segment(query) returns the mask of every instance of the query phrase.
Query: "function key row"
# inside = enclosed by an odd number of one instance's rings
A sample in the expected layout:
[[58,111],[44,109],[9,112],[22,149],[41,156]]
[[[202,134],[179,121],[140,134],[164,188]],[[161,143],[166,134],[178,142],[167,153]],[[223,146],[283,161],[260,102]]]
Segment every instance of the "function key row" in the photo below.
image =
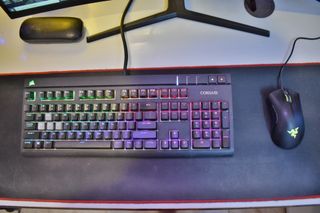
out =
[[[71,101],[75,99],[75,92],[70,90],[65,90],[63,91],[40,91],[39,94],[39,99],[42,101]],[[33,91],[29,91],[25,92],[25,100],[30,101],[35,101],[36,99],[37,92]]]
[[104,90],[80,90],[78,93],[79,99],[82,100],[91,100],[95,99],[99,100],[106,99],[106,100],[115,99],[115,90],[111,89],[106,89]]
[[122,99],[126,99],[151,98],[155,98],[170,99],[183,98],[187,98],[188,96],[188,89],[186,88],[163,88],[161,89],[128,89],[122,89],[120,94],[121,98]]

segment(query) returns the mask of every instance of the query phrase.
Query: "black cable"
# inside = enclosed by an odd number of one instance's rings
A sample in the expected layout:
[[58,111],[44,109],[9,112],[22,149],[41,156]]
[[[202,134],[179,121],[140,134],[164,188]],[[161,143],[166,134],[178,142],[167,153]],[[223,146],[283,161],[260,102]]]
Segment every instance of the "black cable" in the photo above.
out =
[[288,57],[285,62],[285,64],[284,62],[280,68],[280,70],[278,76],[278,88],[281,88],[284,92],[283,82],[282,80],[283,76],[282,78],[283,74],[283,71],[285,67],[289,61],[294,51],[295,46],[298,40],[316,40],[320,39],[320,37],[316,37],[312,38],[308,37],[297,37],[294,41],[291,51]]
[[124,22],[126,15],[128,12],[130,8],[132,3],[133,3],[133,0],[129,0],[123,13],[121,18],[120,27],[121,38],[122,40],[124,53],[124,57],[123,70],[125,75],[128,75],[127,64],[128,66],[128,49],[126,40],[124,30]]

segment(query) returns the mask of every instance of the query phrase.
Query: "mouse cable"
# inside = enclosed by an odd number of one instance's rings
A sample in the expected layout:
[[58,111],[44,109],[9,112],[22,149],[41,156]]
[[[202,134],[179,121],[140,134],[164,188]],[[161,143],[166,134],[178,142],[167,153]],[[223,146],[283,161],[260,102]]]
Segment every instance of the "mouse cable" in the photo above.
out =
[[126,40],[124,30],[124,21],[127,14],[130,8],[132,3],[133,3],[133,0],[129,0],[123,13],[121,18],[120,27],[120,32],[123,45],[124,55],[124,60],[123,67],[124,75],[128,75],[128,69],[127,71],[128,61],[128,49]]
[[285,67],[289,61],[294,51],[295,46],[297,42],[297,41],[302,40],[316,40],[320,39],[320,37],[297,37],[294,41],[291,51],[288,57],[285,62],[286,63],[283,63],[278,74],[278,88],[281,88],[284,92],[283,81],[283,76],[282,78],[283,74],[283,71]]

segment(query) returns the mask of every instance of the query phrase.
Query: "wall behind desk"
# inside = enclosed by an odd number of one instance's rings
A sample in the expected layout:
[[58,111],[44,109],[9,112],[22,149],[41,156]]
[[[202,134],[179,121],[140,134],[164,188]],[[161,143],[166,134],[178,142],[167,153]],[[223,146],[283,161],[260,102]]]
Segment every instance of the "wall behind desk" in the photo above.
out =
[[[244,8],[242,0],[185,0],[188,9],[270,30],[271,38],[264,37],[210,25],[198,23],[177,18],[132,31],[127,33],[130,58],[129,67],[141,68],[146,67],[199,66],[214,66],[256,64],[274,64],[281,63],[287,55],[294,38],[300,36],[320,37],[320,3],[314,0],[275,0],[276,10],[270,17],[263,19],[254,18],[248,14]],[[19,39],[19,26],[27,17],[11,20],[1,9],[0,14],[0,74],[28,72],[74,70],[97,69],[116,69],[122,67],[123,59],[122,45],[120,36],[115,36],[92,43],[87,44],[85,39],[78,43],[64,44],[28,44]],[[118,1],[111,1],[79,6],[40,14],[33,16],[73,16],[81,18],[84,22],[86,29],[86,34],[90,35],[115,26],[119,24],[122,11],[127,1]],[[127,18],[128,21],[144,17],[164,10],[167,6],[165,0],[136,0]],[[301,41],[297,46],[291,62],[298,63],[320,62],[320,41],[313,42]]]

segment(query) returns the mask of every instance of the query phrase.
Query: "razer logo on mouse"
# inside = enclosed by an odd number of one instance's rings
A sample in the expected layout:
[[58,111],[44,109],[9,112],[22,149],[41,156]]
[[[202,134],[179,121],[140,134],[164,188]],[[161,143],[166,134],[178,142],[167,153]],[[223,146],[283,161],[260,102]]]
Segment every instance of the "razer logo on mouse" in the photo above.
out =
[[299,132],[299,127],[295,128],[294,128],[290,130],[287,130],[287,131],[290,135],[292,137],[295,139]]

